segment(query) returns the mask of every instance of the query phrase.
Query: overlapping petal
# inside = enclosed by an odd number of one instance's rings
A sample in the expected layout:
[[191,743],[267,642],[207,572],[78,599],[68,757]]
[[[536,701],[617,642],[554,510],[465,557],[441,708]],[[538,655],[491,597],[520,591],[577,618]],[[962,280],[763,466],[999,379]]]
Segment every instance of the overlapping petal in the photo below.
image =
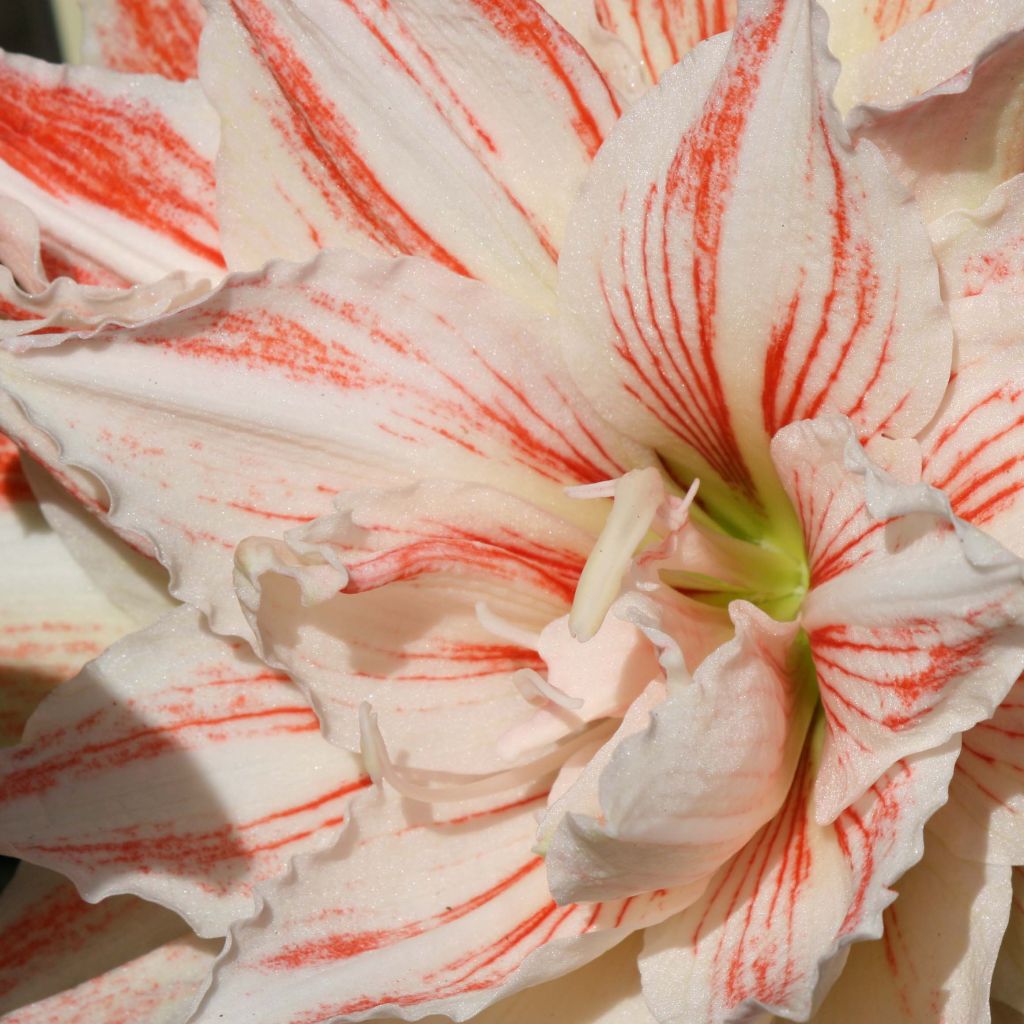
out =
[[458,272],[474,276],[546,306],[552,305],[557,255],[570,205],[594,154],[619,112],[614,96],[581,47],[532,0],[454,0],[442,8],[422,0],[386,3],[375,0],[220,0],[213,7],[201,51],[201,77],[222,118],[222,144],[217,162],[224,249],[233,268],[254,268],[273,256],[305,260],[323,246],[346,245],[371,254],[419,254]]
[[[297,861],[290,876],[264,892],[262,909],[254,918],[235,927],[210,989],[195,1018],[195,1024],[242,1017],[253,1024],[295,1024],[303,1020],[332,1021],[378,1009],[408,1019],[436,1011],[464,1020],[501,996],[580,967],[642,925],[660,919],[674,909],[671,892],[615,903],[557,907],[547,890],[542,859],[531,851],[537,810],[542,809],[545,793],[534,788],[484,800],[436,805],[405,813],[396,797],[369,794],[354,806],[351,825],[336,848]],[[272,991],[264,982],[270,969],[277,975]]]
[[0,765],[0,832],[5,852],[63,871],[90,900],[127,891],[173,907],[202,935],[216,935],[251,908],[252,885],[282,872],[293,854],[329,843],[343,820],[349,795],[366,784],[356,760],[323,740],[314,714],[288,682],[234,645],[203,631],[198,614],[186,607],[116,644],[35,713],[19,746],[4,752]]
[[201,29],[205,20],[205,12],[201,0],[83,0],[84,29],[83,56],[87,62],[124,72],[161,74],[166,78],[183,81],[197,76],[197,54]]
[[814,820],[812,798],[820,732],[809,741],[784,808],[719,873],[699,900],[680,914],[647,931],[641,963],[644,991],[655,1017],[663,1024],[724,1024],[755,1019],[766,1010],[792,1020],[806,1020],[817,998],[829,987],[842,963],[842,952],[851,942],[879,936],[883,909],[893,900],[892,884],[921,857],[923,824],[943,801],[959,745],[955,739],[934,750],[899,762],[832,823],[823,827]]
[[927,1024],[941,1021],[989,1024],[989,989],[1011,900],[1010,867],[957,858],[928,830],[923,859],[896,884],[897,898],[884,912],[882,938],[854,946],[837,983],[813,1019],[816,1024],[845,1024],[862,1018],[884,1024]]
[[1018,1014],[1024,1014],[1024,867],[1014,865],[1011,878],[1012,896],[1009,920],[993,975],[992,998]]
[[801,621],[808,635],[828,727],[816,789],[817,812],[822,823],[831,820],[899,759],[935,747],[993,713],[1024,666],[1021,619],[1024,609],[1024,581],[1019,560],[988,537],[953,516],[943,495],[924,486],[901,485],[869,462],[845,421],[830,419],[792,425],[775,436],[772,456],[802,522],[810,570],[810,589],[801,609]]
[[746,534],[763,532],[765,513],[774,513],[784,530],[785,504],[766,456],[769,437],[790,421],[831,412],[849,414],[863,431],[910,435],[931,418],[946,383],[951,341],[924,228],[871,146],[851,146],[828,99],[835,68],[824,47],[825,20],[807,5],[759,3],[747,8],[732,38],[705,42],[622,120],[601,152],[575,212],[560,270],[564,302],[574,326],[566,334],[567,359],[585,391],[619,427],[657,447],[679,476],[701,476],[701,501]]
[[[487,479],[565,508],[559,484],[611,478],[649,455],[619,437],[588,409],[566,374],[546,324],[489,289],[421,261],[387,261],[332,251],[303,266],[276,264],[257,274],[234,276],[207,302],[134,332],[105,331],[89,342],[70,338],[20,356],[0,352],[0,387],[19,400],[32,422],[58,441],[62,463],[86,467],[102,480],[113,498],[113,525],[148,537],[171,572],[173,593],[209,613],[218,632],[246,629],[231,587],[231,552],[243,537],[296,525],[330,510],[332,495],[362,484],[433,475]],[[0,421],[13,436],[23,429],[0,412]]]
[[127,77],[99,69],[58,67],[24,57],[4,55],[0,67],[5,102],[0,117],[0,195],[22,202],[37,217],[44,237],[73,262],[76,253],[131,281],[151,281],[174,271],[186,271],[204,277],[217,277],[223,271],[215,206],[213,160],[219,135],[216,117],[196,83],[173,83],[154,77]]

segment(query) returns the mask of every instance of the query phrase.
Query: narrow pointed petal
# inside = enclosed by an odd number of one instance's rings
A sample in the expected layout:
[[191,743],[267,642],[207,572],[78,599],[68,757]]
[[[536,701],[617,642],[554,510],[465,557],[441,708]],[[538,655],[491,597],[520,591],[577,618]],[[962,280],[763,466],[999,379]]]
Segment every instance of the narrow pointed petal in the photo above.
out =
[[[462,1020],[520,988],[566,974],[606,951],[632,931],[673,911],[672,893],[625,902],[557,907],[547,891],[542,860],[531,851],[535,829],[534,812],[543,807],[545,792],[515,791],[490,800],[421,807],[416,817],[406,817],[397,798],[369,794],[354,805],[352,825],[338,846],[312,857],[299,859],[289,877],[265,891],[258,915],[236,927],[193,1024],[209,1024],[225,1019],[244,1019],[251,1024],[289,1024],[336,1021],[373,1010],[411,1020],[435,1011]],[[266,984],[270,972],[275,975],[273,989]]]
[[[217,163],[225,250],[232,268],[254,268],[273,256],[308,260],[320,247],[345,245],[371,254],[418,254],[550,307],[556,260],[569,208],[590,161],[620,111],[609,88],[577,42],[531,0],[454,0],[441,12],[423,0],[390,5],[372,0],[330,3],[319,0],[217,0],[201,48],[201,77],[222,118],[223,143]],[[253,163],[254,145],[264,156]]]
[[[32,422],[60,443],[62,463],[83,466],[96,474],[113,496],[112,524],[147,537],[172,575],[172,593],[211,615],[215,631],[247,630],[231,588],[231,552],[243,537],[291,527],[328,511],[338,490],[423,475],[492,480],[506,489],[540,495],[560,509],[570,503],[560,485],[607,479],[651,457],[620,438],[590,410],[567,376],[546,324],[489,289],[419,260],[390,261],[333,251],[304,266],[275,264],[259,274],[234,276],[208,301],[136,332],[104,332],[89,342],[68,338],[20,357],[0,352],[0,388],[15,396]],[[0,424],[15,434],[0,409]]]
[[813,1019],[814,1024],[844,1024],[861,1019],[883,1024],[944,1024],[948,1022],[990,1024],[989,997],[995,964],[1011,901],[1010,866],[966,861],[956,857],[929,829],[922,860],[896,884],[897,898],[883,913],[883,937],[854,946],[838,981]]
[[13,879],[4,887],[0,904],[0,1014],[40,1000],[77,985],[187,933],[187,927],[177,914],[130,896],[113,897],[96,905],[84,902],[71,883],[58,874],[27,864],[20,864]]
[[805,1020],[840,968],[845,948],[851,943],[880,935],[882,912],[894,896],[890,886],[922,857],[924,821],[941,805],[957,754],[957,742],[898,763],[852,806],[826,827],[816,823],[812,811],[816,738],[807,748],[784,807],[711,882],[702,898],[682,913],[647,931],[641,965],[644,993],[660,1024],[728,1024],[761,1019],[758,1013],[766,1010],[790,1020]]
[[205,633],[195,612],[185,607],[115,645],[43,705],[30,722],[21,744],[0,758],[0,832],[5,852],[65,873],[89,900],[127,891],[178,910],[201,935],[217,935],[251,909],[253,884],[282,872],[293,854],[328,843],[343,820],[348,796],[365,784],[356,760],[322,739],[315,716],[290,684],[229,642]]
[[992,998],[1024,1015],[1024,867],[1014,866],[1012,870],[1012,897],[1009,920],[993,976]]
[[196,77],[199,39],[205,16],[202,0],[82,0],[84,24],[83,56],[87,62],[123,72],[160,74],[169,79],[182,81]]
[[651,712],[646,729],[621,741],[600,776],[600,817],[568,812],[559,822],[548,847],[547,866],[552,892],[559,901],[620,898],[671,886],[690,886],[706,881],[774,815],[785,800],[802,747],[812,702],[799,676],[800,666],[794,646],[796,623],[779,624],[743,602],[734,602],[730,609],[737,637],[703,661],[691,682],[670,687],[665,701]]
[[927,234],[872,146],[852,147],[828,98],[836,68],[824,45],[825,20],[807,4],[751,3],[728,44],[724,36],[700,46],[623,118],[599,156],[576,210],[559,270],[571,325],[564,336],[569,366],[579,370],[580,385],[620,428],[659,449],[679,476],[701,478],[701,500],[746,533],[762,531],[765,514],[789,515],[766,460],[769,438],[788,422],[829,412],[847,413],[866,433],[912,434],[926,423],[940,401],[952,345]]
[[20,466],[17,448],[0,434],[0,602],[0,747],[16,742],[31,712],[51,688],[73,676],[85,663],[136,626],[131,616],[112,604],[89,579],[53,531],[45,524]]
[[815,785],[818,820],[829,822],[900,758],[935,747],[994,713],[1023,667],[1024,580],[1019,559],[988,537],[953,516],[944,495],[923,485],[904,485],[883,473],[867,459],[847,421],[829,419],[792,425],[779,433],[773,443],[773,458],[802,523],[810,567],[811,588],[801,608],[801,622],[808,635],[827,725],[822,765]]
[[143,1021],[147,1024],[183,1024],[215,957],[216,944],[189,936],[168,943],[113,970],[86,981],[74,988],[16,1011],[4,1018],[5,1024],[120,1024]]
[[90,68],[65,68],[24,57],[5,55],[0,60],[0,82],[6,99],[0,117],[0,194],[25,204],[38,218],[43,234],[132,281],[151,281],[180,269],[206,278],[223,273],[215,208],[213,161],[218,139],[217,120],[197,84],[172,83],[155,77],[132,77]]
[[[978,207],[996,186],[1024,170],[1020,155],[1016,122],[1010,112],[1018,108],[1024,97],[1024,73],[1021,69],[1024,52],[1024,17],[1017,7],[1017,29],[972,55],[971,61],[917,99],[882,111],[863,110],[852,117],[857,137],[870,140],[880,148],[894,172],[913,193],[926,219],[933,220],[953,210]],[[986,19],[972,18],[983,25]]]
[[[337,512],[289,534],[288,544],[248,539],[238,551],[239,595],[268,660],[283,667],[309,695],[331,740],[356,751],[360,747],[355,711],[363,700],[371,702],[392,755],[410,766],[479,773],[508,768],[498,741],[511,730],[529,722],[535,712],[515,687],[514,676],[521,669],[547,670],[538,652],[490,631],[477,613],[477,605],[533,637],[566,612],[594,535],[499,491],[438,481],[399,490],[358,492],[339,500]],[[566,711],[562,714],[576,732],[586,724]]]

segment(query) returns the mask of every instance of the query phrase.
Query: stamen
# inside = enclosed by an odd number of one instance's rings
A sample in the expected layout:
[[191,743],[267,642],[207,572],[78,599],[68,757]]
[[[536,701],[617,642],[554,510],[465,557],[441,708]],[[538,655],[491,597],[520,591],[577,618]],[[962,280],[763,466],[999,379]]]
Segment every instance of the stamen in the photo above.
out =
[[521,669],[516,672],[513,677],[514,684],[522,697],[529,703],[535,706],[542,706],[550,702],[568,710],[576,710],[582,707],[584,703],[582,699],[573,697],[556,687],[552,685],[533,669]]
[[475,613],[480,626],[494,636],[524,648],[535,651],[539,649],[540,638],[538,634],[533,633],[506,620],[490,610],[484,602],[478,601],[475,605]]
[[607,520],[582,572],[569,618],[569,631],[576,640],[587,641],[596,634],[613,602],[619,594],[623,578],[639,545],[647,534],[664,499],[664,487],[658,470],[652,467],[629,472],[614,483],[614,502]]
[[[377,786],[386,781],[402,796],[423,803],[452,802],[500,793],[537,780],[559,768],[569,756],[582,746],[593,743],[596,739],[611,734],[617,723],[609,720],[577,734],[573,739],[531,762],[505,771],[484,775],[460,775],[417,769],[401,769],[391,761],[375,715],[368,702],[363,702],[359,709],[360,741],[361,753],[369,775]],[[447,784],[428,785],[430,779],[445,780]]]

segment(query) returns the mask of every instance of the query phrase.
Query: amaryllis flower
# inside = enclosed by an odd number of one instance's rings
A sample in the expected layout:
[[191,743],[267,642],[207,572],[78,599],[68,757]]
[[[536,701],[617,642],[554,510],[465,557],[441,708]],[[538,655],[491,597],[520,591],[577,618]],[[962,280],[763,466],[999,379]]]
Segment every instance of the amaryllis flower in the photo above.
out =
[[[919,20],[881,4],[864,18],[795,0],[687,10],[468,0],[392,3],[261,0],[126,9],[96,1],[91,53],[120,68],[161,70],[183,82],[7,59],[0,170],[7,321],[0,359],[0,425],[21,447],[44,514],[98,589],[88,610],[18,611],[52,668],[40,689],[77,667],[52,640],[68,625],[95,622],[103,642],[140,625],[44,700],[0,762],[0,838],[24,865],[0,907],[4,936],[23,936],[0,977],[17,1020],[318,1022],[372,1017],[595,1021],[984,1021],[994,973],[1000,1000],[1019,1006],[1020,923],[1011,917],[1011,868],[1022,863],[1019,675],[1024,667],[1019,378],[1021,186],[1005,111],[1016,99],[1017,11],[999,6],[981,29],[954,3]],[[5,516],[13,538],[34,510],[13,468]],[[93,594],[67,566],[53,583],[32,577],[33,595]],[[47,533],[32,557],[49,568],[65,550]],[[151,29],[162,17],[183,31],[161,50]],[[24,679],[39,662],[27,647],[14,655]],[[158,561],[180,606],[165,611]],[[188,81],[199,23],[199,84]],[[928,53],[911,71],[893,55]]]

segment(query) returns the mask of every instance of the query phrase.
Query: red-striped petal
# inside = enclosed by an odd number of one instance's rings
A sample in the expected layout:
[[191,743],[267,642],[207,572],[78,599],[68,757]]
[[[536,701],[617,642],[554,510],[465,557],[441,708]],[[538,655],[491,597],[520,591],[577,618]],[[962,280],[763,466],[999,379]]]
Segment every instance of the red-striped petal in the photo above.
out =
[[238,549],[239,593],[267,659],[283,667],[309,695],[331,740],[356,751],[360,746],[356,710],[363,700],[371,701],[391,753],[405,765],[471,773],[507,769],[497,742],[513,728],[527,724],[534,712],[515,687],[512,676],[523,668],[547,671],[539,653],[487,630],[477,616],[477,603],[523,632],[538,637],[543,628],[566,613],[595,535],[497,490],[436,481],[393,492],[359,492],[339,501],[339,512],[291,533],[287,543],[251,539]]
[[180,81],[196,77],[199,37],[206,17],[201,0],[83,0],[84,28],[83,55],[88,62],[123,72],[152,73]]
[[0,897],[0,1014],[43,999],[73,987],[165,943],[186,935],[188,928],[174,913],[130,896],[113,897],[98,904],[84,903],[71,883],[54,872],[22,863]]
[[150,281],[180,269],[202,276],[219,276],[222,271],[215,201],[213,159],[219,138],[216,117],[196,84],[173,83],[153,77],[127,76],[92,68],[62,68],[24,57],[5,55],[0,62],[0,83],[6,100],[0,113],[0,194],[27,205],[38,219],[45,237],[53,239],[57,248],[79,253],[108,271],[134,281]]
[[542,859],[532,853],[536,811],[544,807],[544,792],[532,794],[518,791],[484,802],[438,805],[405,814],[397,798],[369,795],[353,808],[353,826],[336,848],[297,862],[293,874],[265,891],[262,909],[254,918],[233,928],[230,946],[216,969],[213,985],[193,1020],[198,1024],[241,1018],[252,1024],[308,1024],[346,1019],[377,1007],[404,1017],[439,1012],[464,1018],[527,985],[565,974],[605,951],[630,932],[673,911],[672,893],[607,904],[556,906],[547,890]]
[[233,268],[253,268],[275,256],[306,260],[321,247],[342,244],[372,254],[418,254],[550,307],[556,260],[569,208],[594,153],[619,113],[609,88],[579,45],[532,0],[452,0],[442,11],[422,0],[393,5],[379,0],[220,0],[213,6],[201,53],[201,77],[222,118],[222,145],[218,161],[218,183],[225,250]]
[[953,517],[942,494],[921,485],[901,485],[869,462],[844,420],[827,420],[793,424],[774,438],[772,456],[802,523],[810,571],[810,589],[801,609],[801,622],[808,635],[827,726],[825,746],[816,784],[817,813],[822,822],[831,821],[898,759],[938,746],[993,713],[1024,666],[1020,624],[1024,613],[1024,584],[1019,560],[991,539]]
[[829,412],[849,414],[866,433],[912,434],[926,423],[940,401],[952,344],[926,232],[871,147],[851,148],[828,98],[835,68],[824,48],[825,22],[805,5],[763,2],[749,6],[730,43],[723,37],[702,45],[622,120],[598,158],[573,217],[561,266],[562,295],[572,323],[565,337],[568,362],[583,387],[620,428],[658,448],[681,477],[701,477],[700,500],[749,534],[762,531],[765,514],[788,515],[766,456],[769,438],[788,422]]
[[[236,544],[247,535],[280,531],[329,511],[336,492],[377,481],[441,475],[491,481],[565,508],[561,484],[611,478],[650,456],[615,435],[588,406],[568,379],[547,325],[493,291],[420,260],[389,261],[334,251],[302,267],[277,263],[260,274],[233,276],[209,301],[135,332],[104,332],[88,343],[73,339],[18,357],[0,352],[0,387],[16,397],[33,422],[61,443],[62,462],[90,468],[114,496],[113,524],[148,537],[173,575],[175,595],[212,614],[216,631],[246,630],[231,585],[231,555]],[[0,421],[10,433],[17,429],[0,409]]]
[[881,1024],[944,1024],[950,1022],[985,1024],[989,1019],[989,997],[993,972],[1011,900],[1010,870],[1009,866],[966,861],[954,856],[929,828],[923,860],[896,883],[897,899],[887,907],[882,917],[882,938],[854,946],[837,982],[813,1018],[815,1024],[848,1024],[852,1021],[868,1020]]
[[814,821],[813,796],[817,740],[810,740],[789,796],[782,809],[715,878],[701,898],[681,914],[647,931],[641,965],[644,991],[656,1019],[701,1024],[728,1024],[756,1019],[760,1008],[792,1020],[807,1020],[817,997],[827,989],[838,969],[832,962],[850,943],[879,935],[883,910],[894,898],[890,886],[921,858],[923,823],[943,801],[959,744],[954,740],[937,750],[897,763],[830,825],[820,826]]
[[320,847],[338,832],[350,794],[366,784],[355,759],[325,742],[313,713],[290,683],[233,645],[204,631],[194,610],[184,608],[118,643],[50,698],[30,721],[21,744],[0,758],[0,827],[5,852],[65,873],[89,900],[126,891],[173,907],[201,934],[216,935],[251,909],[253,884],[281,873],[295,853]]

